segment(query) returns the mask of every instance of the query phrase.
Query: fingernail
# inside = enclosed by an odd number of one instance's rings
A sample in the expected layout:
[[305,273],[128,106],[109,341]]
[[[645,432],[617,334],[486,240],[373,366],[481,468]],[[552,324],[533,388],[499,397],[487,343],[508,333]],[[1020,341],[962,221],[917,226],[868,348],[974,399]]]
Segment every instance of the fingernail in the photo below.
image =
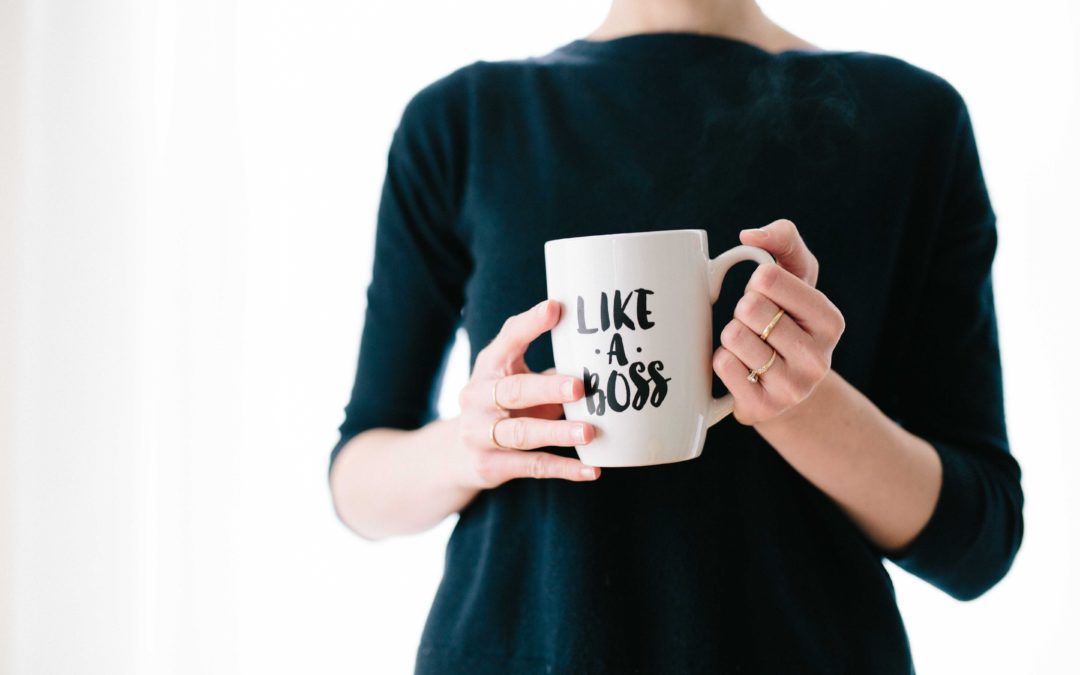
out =
[[568,379],[561,384],[561,391],[564,401],[572,401],[574,398],[574,382],[572,379]]
[[585,429],[584,425],[579,425],[574,426],[573,434],[574,440],[579,443],[585,443]]
[[595,468],[591,467],[583,467],[581,470],[582,477],[592,479],[596,477],[596,472]]
[[751,228],[743,231],[755,234],[757,236],[762,239],[766,239],[769,235],[768,231],[761,228]]

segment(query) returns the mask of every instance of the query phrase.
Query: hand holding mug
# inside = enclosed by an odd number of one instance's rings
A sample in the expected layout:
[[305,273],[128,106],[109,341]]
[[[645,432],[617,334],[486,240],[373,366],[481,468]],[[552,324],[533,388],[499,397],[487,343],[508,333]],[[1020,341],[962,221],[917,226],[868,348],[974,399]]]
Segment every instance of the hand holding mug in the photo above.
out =
[[578,455],[586,465],[612,467],[644,466],[689,460],[701,455],[708,429],[733,411],[733,395],[712,398],[713,308],[728,270],[742,261],[771,266],[775,259],[764,249],[747,245],[737,246],[714,257],[710,256],[706,230],[683,229],[598,235],[551,240],[544,243],[548,296],[562,304],[564,316],[552,329],[553,356],[558,373],[582,378],[585,396],[563,405],[566,419],[593,424],[596,438],[586,446],[577,445]]
[[578,400],[585,394],[582,380],[573,376],[531,372],[524,361],[524,354],[530,343],[557,324],[562,313],[559,303],[546,300],[524,312],[510,317],[490,344],[478,353],[470,380],[460,393],[459,437],[464,451],[464,482],[471,487],[492,488],[515,478],[558,478],[575,481],[593,480],[599,476],[600,469],[584,465],[580,460],[533,449],[551,446],[584,446],[593,440],[594,428],[586,422],[573,422],[560,419],[563,413],[562,404]]
[[[777,263],[759,266],[749,280],[745,293],[736,306],[733,319],[723,329],[713,361],[714,371],[734,397],[734,416],[742,424],[753,425],[776,417],[805,400],[830,371],[832,353],[845,327],[844,318],[836,306],[815,287],[818,274],[818,262],[809,250],[791,220],[778,220],[760,229],[744,230],[739,237],[743,243],[767,250],[775,257]],[[762,373],[756,377],[750,377],[755,369]],[[761,338],[767,327],[768,335]]]

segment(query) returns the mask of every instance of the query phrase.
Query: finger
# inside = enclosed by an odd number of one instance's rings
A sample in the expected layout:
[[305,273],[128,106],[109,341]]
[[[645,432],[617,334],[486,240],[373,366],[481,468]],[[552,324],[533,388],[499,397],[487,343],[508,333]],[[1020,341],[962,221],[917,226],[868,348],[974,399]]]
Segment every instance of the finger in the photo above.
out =
[[[780,311],[780,307],[766,296],[754,290],[747,290],[735,305],[734,318],[738,319],[753,331],[759,335],[764,331],[766,327]],[[774,334],[784,317],[782,315],[780,320],[774,326],[770,334]]]
[[543,404],[569,402],[579,399],[584,395],[584,385],[581,379],[569,376],[546,375],[529,373],[504,376],[496,380],[494,386],[494,404],[508,410],[521,409]]
[[[556,420],[564,417],[564,409],[561,403],[553,403],[551,404],[544,404],[515,411],[512,414],[517,416]],[[557,371],[554,366],[544,370],[541,374],[546,375],[555,375]]]
[[763,367],[772,360],[767,372],[759,375],[757,383],[768,393],[781,392],[785,381],[784,376],[786,368],[783,359],[777,351],[777,357],[773,359],[773,349],[738,319],[734,319],[726,325],[721,333],[721,344],[739,360],[748,370]]
[[818,262],[804,242],[794,223],[786,219],[780,219],[761,228],[741,230],[740,241],[745,244],[759,247],[769,251],[780,265],[812,286],[816,286],[818,274]]
[[[756,291],[750,290],[741,297],[735,307],[734,318],[739,320],[760,338],[765,329],[774,319],[780,311],[780,307],[766,296]],[[777,349],[782,357],[786,355],[785,349],[795,342],[812,339],[785,311],[773,326],[765,342]]]
[[786,315],[794,319],[803,330],[815,337],[832,337],[842,320],[838,310],[825,295],[788,271],[775,264],[767,264],[758,266],[751,276],[746,288],[747,291],[755,291],[767,297],[776,305],[785,309]]
[[524,450],[552,446],[570,447],[590,443],[594,436],[594,429],[591,424],[558,420],[549,420],[521,417],[510,417],[499,420],[494,426],[494,436],[498,445],[504,448]]
[[[823,358],[820,346],[816,345],[814,339],[785,313],[775,325],[767,339],[766,343],[776,349],[789,371],[804,371],[812,372],[819,369],[819,363]],[[748,291],[739,301],[735,308],[734,317],[744,324],[760,338],[760,334],[779,310],[778,306],[765,296],[755,291]]]
[[491,484],[499,484],[517,478],[560,479],[575,481],[590,481],[599,477],[601,469],[583,464],[580,460],[544,452],[523,452],[515,450],[492,450],[481,455],[481,476]]
[[762,405],[765,394],[764,389],[757,385],[746,380],[750,370],[731,352],[724,347],[720,347],[714,354],[713,361],[713,369],[730,393],[734,396],[736,417],[741,423],[744,418],[739,415],[746,407],[757,408]]
[[561,315],[561,304],[553,300],[544,300],[526,311],[512,316],[506,320],[496,337],[477,356],[477,364],[486,370],[498,372],[510,372],[510,366],[523,357],[527,348],[534,340],[557,324]]

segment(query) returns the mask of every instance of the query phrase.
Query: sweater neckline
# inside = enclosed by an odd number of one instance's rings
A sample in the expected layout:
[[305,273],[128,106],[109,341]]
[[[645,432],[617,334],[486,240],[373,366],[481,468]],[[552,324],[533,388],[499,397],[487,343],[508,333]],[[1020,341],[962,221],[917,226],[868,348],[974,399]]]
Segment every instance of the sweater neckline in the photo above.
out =
[[685,31],[660,31],[639,33],[601,40],[595,40],[584,38],[576,39],[560,47],[558,51],[615,60],[640,61],[677,60],[681,58],[700,58],[744,55],[749,57],[768,58],[799,53],[819,53],[818,50],[804,50],[794,49],[776,53],[770,52],[761,47],[737,38],[716,34]]

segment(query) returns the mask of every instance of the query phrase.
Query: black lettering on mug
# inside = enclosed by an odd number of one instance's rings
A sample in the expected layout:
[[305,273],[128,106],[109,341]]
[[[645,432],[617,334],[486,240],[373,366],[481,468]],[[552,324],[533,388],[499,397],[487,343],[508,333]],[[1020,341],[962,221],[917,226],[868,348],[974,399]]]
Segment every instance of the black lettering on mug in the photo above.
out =
[[628,363],[621,334],[615,333],[612,338],[607,355],[608,357],[608,364],[611,365],[613,356],[620,366],[624,366]]
[[588,412],[591,415],[603,416],[605,412],[605,394],[599,387],[599,374],[590,372],[586,366],[583,373],[584,395]]
[[[610,305],[608,292],[600,292],[597,315],[599,328],[589,325],[586,302],[582,296],[577,296],[577,330],[579,334],[605,333],[614,328],[607,351],[607,366],[616,365],[607,374],[603,384],[601,374],[584,367],[585,402],[589,415],[603,416],[608,410],[618,413],[628,409],[641,410],[648,404],[658,408],[666,399],[671,378],[663,376],[664,365],[660,360],[628,362],[622,330],[632,331],[647,330],[655,326],[648,304],[655,291],[638,287],[625,295],[618,288],[612,293]],[[602,353],[598,347],[596,353]]]
[[635,394],[631,404],[634,410],[640,410],[644,408],[645,404],[649,402],[649,381],[644,378],[641,373],[647,368],[643,362],[635,362],[630,367],[629,372],[631,381],[635,389]]
[[577,296],[577,319],[578,327],[577,329],[579,334],[587,334],[596,333],[598,329],[594,328],[587,328],[585,322],[585,304],[583,296]]
[[627,295],[625,302],[621,301],[621,290],[616,290],[614,296],[614,305],[613,309],[614,317],[614,325],[615,331],[627,326],[631,330],[635,329],[634,323],[626,314],[626,307],[630,303],[633,293]]
[[[612,328],[617,331],[622,329],[633,330],[647,330],[656,324],[648,317],[652,314],[648,307],[649,297],[655,293],[651,289],[639,288],[631,291],[624,297],[621,290],[615,290],[613,300],[609,302],[609,294],[601,291],[598,306],[599,328],[588,326],[586,301],[583,296],[577,296],[576,303],[578,334],[590,334],[598,332],[605,332]],[[633,301],[634,303],[633,318],[627,311]]]
[[654,386],[651,402],[653,406],[659,407],[666,396],[668,389],[668,383],[671,378],[667,378],[661,375],[659,371],[663,370],[664,366],[662,362],[657,360],[650,363],[648,369],[650,375]]
[[[610,409],[614,412],[623,412],[629,407],[632,396],[629,383],[625,375],[616,370],[612,370],[609,375],[607,389],[607,402]],[[620,389],[625,395],[620,399]]]
[[[585,399],[587,411],[590,415],[603,416],[608,409],[619,414],[631,407],[635,410],[642,410],[647,403],[658,408],[667,396],[669,378],[665,377],[659,372],[664,368],[662,361],[652,361],[647,365],[643,362],[633,362],[629,368],[629,378],[618,370],[611,370],[602,387],[600,375],[584,368],[583,380],[585,388]],[[642,376],[647,370],[649,378]]]
[[646,330],[654,326],[654,322],[648,319],[651,313],[647,307],[647,300],[649,295],[653,294],[652,290],[640,288],[636,290],[637,298],[637,313],[638,325],[642,330]]

